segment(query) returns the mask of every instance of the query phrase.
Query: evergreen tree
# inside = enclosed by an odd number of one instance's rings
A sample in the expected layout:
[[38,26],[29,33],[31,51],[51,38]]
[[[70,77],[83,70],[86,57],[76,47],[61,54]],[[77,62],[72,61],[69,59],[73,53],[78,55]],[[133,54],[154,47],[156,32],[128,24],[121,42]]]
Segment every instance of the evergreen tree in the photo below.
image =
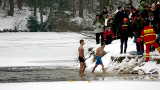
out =
[[28,29],[32,32],[38,32],[40,27],[40,25],[36,17],[34,16],[30,16],[28,20],[27,25]]

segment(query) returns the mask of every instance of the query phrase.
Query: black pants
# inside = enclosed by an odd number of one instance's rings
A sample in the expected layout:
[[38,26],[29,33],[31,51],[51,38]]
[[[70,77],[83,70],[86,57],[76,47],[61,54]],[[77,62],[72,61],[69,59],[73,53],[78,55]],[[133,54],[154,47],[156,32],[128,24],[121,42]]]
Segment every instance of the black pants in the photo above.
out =
[[106,45],[111,44],[112,40],[112,36],[106,36],[104,40],[104,41]]
[[96,33],[96,43],[99,44],[100,44],[100,36],[101,38],[101,43],[103,43],[104,42],[103,33]]
[[138,56],[139,55],[143,55],[144,51],[144,46],[143,42],[136,42],[136,47]]
[[[123,54],[121,53],[126,53],[128,40],[128,36],[127,38],[120,38],[121,44],[120,46],[121,52],[119,53]],[[123,47],[124,47],[125,48],[123,48]],[[123,50],[124,49],[124,52]]]

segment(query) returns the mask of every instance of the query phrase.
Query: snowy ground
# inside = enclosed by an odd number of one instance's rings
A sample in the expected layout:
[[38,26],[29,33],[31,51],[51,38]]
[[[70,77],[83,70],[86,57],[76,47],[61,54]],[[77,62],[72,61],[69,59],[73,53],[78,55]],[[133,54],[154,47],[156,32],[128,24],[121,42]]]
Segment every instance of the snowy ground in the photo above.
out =
[[19,30],[28,30],[26,26],[28,17],[31,15],[31,10],[30,12],[28,8],[23,8],[25,9],[21,10],[16,9],[15,12],[15,13],[13,17],[9,16],[7,16],[3,13],[5,12],[0,11],[1,12],[0,15],[0,20],[1,18],[0,23],[0,30],[3,31],[5,29],[10,29],[14,30],[15,28],[15,27]]
[[[2,30],[7,29],[11,31],[11,30],[15,30],[15,26],[17,30],[20,31],[28,31],[27,25],[27,21],[32,14],[32,10],[31,12],[30,9],[28,7],[24,7],[22,10],[16,9],[15,10],[14,16],[8,16],[5,14],[7,13],[2,10],[0,10],[0,31],[4,31]],[[38,10],[37,14],[37,18],[40,23],[40,14]],[[47,16],[45,14],[43,17],[44,20],[42,21],[46,21],[47,20]]]
[[136,82],[124,81],[114,81],[100,82],[90,81],[92,82],[85,81],[87,82],[74,82],[70,81],[68,82],[53,82],[47,83],[49,82],[43,83],[45,82],[41,83],[14,83],[4,84],[0,84],[0,89],[3,90],[65,90],[63,89],[68,90],[76,90],[74,89],[83,90],[85,89],[86,90],[92,89],[90,90],[107,90],[105,89],[110,90],[159,90],[159,87],[160,83],[158,82],[140,82],[134,81]]

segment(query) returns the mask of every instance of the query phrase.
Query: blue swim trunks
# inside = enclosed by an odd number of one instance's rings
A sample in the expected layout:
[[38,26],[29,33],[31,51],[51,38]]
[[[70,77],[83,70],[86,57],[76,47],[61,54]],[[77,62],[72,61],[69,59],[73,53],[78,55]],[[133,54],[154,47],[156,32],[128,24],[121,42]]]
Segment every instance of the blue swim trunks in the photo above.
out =
[[96,56],[96,65],[103,64],[101,59],[102,57],[100,56]]

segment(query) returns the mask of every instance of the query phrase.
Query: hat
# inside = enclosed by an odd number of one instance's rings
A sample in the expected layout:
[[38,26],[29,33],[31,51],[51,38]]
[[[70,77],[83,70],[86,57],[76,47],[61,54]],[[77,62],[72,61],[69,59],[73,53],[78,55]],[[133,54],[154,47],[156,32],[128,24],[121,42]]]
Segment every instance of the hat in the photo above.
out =
[[124,22],[128,22],[129,21],[128,18],[124,18],[123,21]]

